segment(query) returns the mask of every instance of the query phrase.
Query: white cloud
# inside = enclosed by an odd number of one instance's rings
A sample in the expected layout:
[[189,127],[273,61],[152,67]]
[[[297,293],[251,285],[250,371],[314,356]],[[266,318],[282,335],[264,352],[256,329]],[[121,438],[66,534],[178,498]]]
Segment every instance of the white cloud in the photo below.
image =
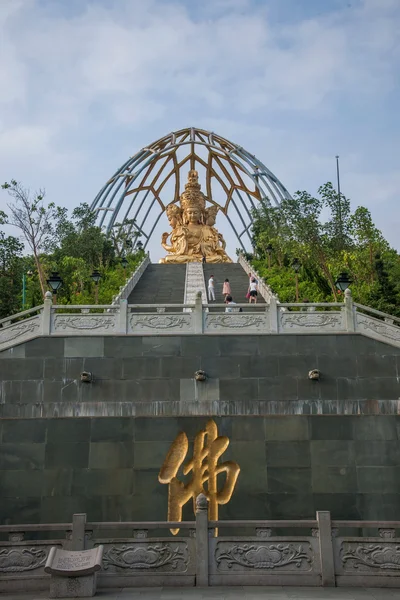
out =
[[[378,130],[371,136],[371,149],[352,137],[352,111],[369,109],[371,122],[381,116],[387,95],[396,93],[399,52],[400,5],[397,0],[368,0],[302,20],[274,22],[265,4],[248,0],[207,0],[197,5],[177,0],[126,0],[110,3],[80,1],[75,11],[66,12],[64,3],[43,3],[38,0],[1,0],[0,23],[3,29],[0,62],[3,83],[0,89],[1,128],[0,135],[1,179],[16,177],[50,189],[72,205],[91,198],[123,160],[126,147],[130,154],[171,130],[191,125],[202,125],[241,144],[267,164],[290,190],[316,187],[325,180],[334,154],[344,147],[358,159],[357,171],[348,171],[349,189],[373,206],[372,188],[361,184],[374,167],[374,156],[387,152],[394,142]],[[397,192],[389,185],[385,203],[394,202]],[[331,147],[338,129],[340,133],[335,151]],[[390,172],[378,176],[392,182]]]

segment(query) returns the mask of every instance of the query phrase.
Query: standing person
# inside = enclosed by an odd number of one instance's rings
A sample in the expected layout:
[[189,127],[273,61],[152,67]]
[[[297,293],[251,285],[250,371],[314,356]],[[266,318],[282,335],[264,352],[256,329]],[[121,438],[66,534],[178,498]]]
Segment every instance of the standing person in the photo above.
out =
[[225,279],[223,286],[222,294],[224,295],[224,299],[226,302],[228,294],[229,295],[231,295],[231,289],[229,281],[229,279]]
[[215,301],[215,296],[214,281],[214,277],[215,276],[211,275],[208,281],[208,293],[209,301]]
[[257,303],[257,294],[258,296],[257,287],[257,283],[256,279],[252,276],[249,287],[249,292],[248,292],[250,296],[249,299],[249,303]]
[[205,254],[203,254],[202,259],[202,264],[206,264],[206,258]]

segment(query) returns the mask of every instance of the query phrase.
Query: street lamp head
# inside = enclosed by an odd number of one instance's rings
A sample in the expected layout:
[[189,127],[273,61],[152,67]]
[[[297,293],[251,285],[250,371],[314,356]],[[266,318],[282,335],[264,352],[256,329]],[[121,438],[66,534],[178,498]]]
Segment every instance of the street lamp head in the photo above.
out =
[[140,252],[143,248],[143,243],[139,240],[136,245],[136,247]]
[[123,256],[121,260],[122,267],[125,269],[128,265],[129,264],[127,259],[126,256]]
[[58,272],[52,272],[51,276],[46,280],[47,284],[52,290],[54,294],[57,294],[58,289],[63,285],[63,281]]
[[301,264],[298,258],[295,258],[292,263],[292,266],[295,272],[298,273],[301,267]]
[[270,244],[268,244],[266,248],[267,253],[270,254],[272,253],[273,249],[272,245]]
[[101,280],[102,276],[100,272],[96,269],[95,268],[90,276],[92,280],[93,280],[96,285],[98,285],[100,280]]
[[338,277],[335,283],[336,286],[340,291],[345,292],[352,282],[352,281],[349,277],[347,272],[341,272]]

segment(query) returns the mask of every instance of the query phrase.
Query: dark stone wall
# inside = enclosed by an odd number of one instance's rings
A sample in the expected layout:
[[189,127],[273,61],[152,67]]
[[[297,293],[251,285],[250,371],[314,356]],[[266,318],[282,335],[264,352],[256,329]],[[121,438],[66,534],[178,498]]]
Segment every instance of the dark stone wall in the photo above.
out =
[[[167,502],[167,486],[159,483],[157,475],[171,443],[179,431],[186,431],[190,440],[206,425],[207,417],[125,418],[105,418],[38,419],[4,419],[1,424],[0,469],[0,523],[35,522],[68,522],[74,512],[87,512],[89,520],[166,520]],[[235,492],[229,504],[220,507],[220,518],[312,518],[316,510],[330,510],[335,518],[397,520],[400,508],[400,471],[399,416],[313,416],[243,417],[215,417],[220,433],[230,436],[230,445],[221,459],[238,461],[241,469]],[[192,506],[189,502],[184,517],[193,519]]]
[[[242,468],[232,502],[219,508],[221,518],[293,518],[312,517],[316,510],[331,510],[335,518],[398,519],[400,504],[399,384],[400,350],[358,335],[272,336],[76,337],[40,338],[0,353],[0,519],[1,523],[69,521],[73,512],[87,512],[90,520],[166,519],[167,487],[158,482],[157,473],[176,434],[183,429],[191,439],[205,426],[208,416],[214,416],[221,433],[229,436],[231,443],[223,458],[236,460]],[[205,383],[194,383],[193,373],[202,367],[209,377]],[[322,375],[320,382],[307,380],[309,369],[320,368]],[[79,374],[85,369],[95,376],[92,384],[81,383]],[[188,504],[185,518],[193,516]]]
[[[290,414],[390,414],[398,413],[400,357],[400,349],[357,335],[194,336],[148,337],[94,337],[40,338],[0,353],[0,417],[101,416],[134,416]],[[207,382],[196,384],[193,377],[197,369],[204,369],[208,376]],[[88,385],[79,381],[82,370],[93,372],[94,382]],[[318,367],[322,375],[319,382],[308,380],[308,371]]]

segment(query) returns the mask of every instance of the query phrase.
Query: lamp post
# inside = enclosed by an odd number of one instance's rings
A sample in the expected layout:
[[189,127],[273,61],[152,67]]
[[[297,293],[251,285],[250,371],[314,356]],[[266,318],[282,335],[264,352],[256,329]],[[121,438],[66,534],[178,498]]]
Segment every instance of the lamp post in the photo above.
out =
[[266,248],[266,249],[268,256],[268,267],[270,270],[271,266],[271,256],[273,248],[271,244],[268,244]]
[[127,259],[125,255],[124,255],[121,260],[121,265],[125,270],[128,265],[129,264]]
[[96,269],[94,269],[90,277],[94,281],[95,285],[95,304],[98,304],[98,289],[99,283],[102,277],[101,273]]
[[27,273],[23,272],[22,279],[22,310],[25,310],[26,300],[26,276],[31,276],[33,271],[29,270],[26,272]]
[[296,302],[299,302],[299,291],[298,274],[301,267],[301,264],[298,258],[295,258],[292,263],[292,266],[295,272],[296,295]]
[[56,304],[56,299],[59,288],[63,285],[63,281],[58,272],[52,272],[50,278],[46,281],[48,286],[52,289],[53,295],[53,304]]
[[136,245],[136,248],[139,250],[137,251],[141,251],[143,248],[143,243],[139,240]]
[[347,272],[341,272],[337,278],[336,282],[335,283],[336,287],[343,293],[347,290],[352,282],[352,281],[349,277]]

